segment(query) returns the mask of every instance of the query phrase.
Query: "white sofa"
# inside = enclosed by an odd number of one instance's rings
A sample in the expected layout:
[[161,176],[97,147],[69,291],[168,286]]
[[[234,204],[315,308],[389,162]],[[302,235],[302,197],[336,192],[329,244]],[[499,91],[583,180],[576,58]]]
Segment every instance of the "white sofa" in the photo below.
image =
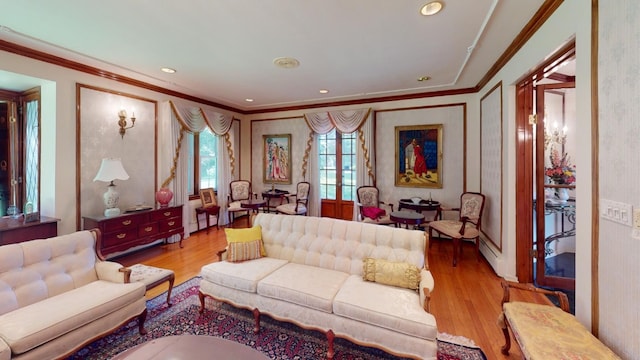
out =
[[45,239],[0,246],[0,360],[17,359],[52,359],[66,357],[86,344],[113,331],[133,318],[138,317],[140,333],[144,334],[144,321],[146,317],[145,286],[142,282],[127,283],[131,271],[114,262],[102,261],[95,252],[100,236],[98,231],[80,231],[75,233]]
[[[200,296],[202,312],[207,296],[253,311],[256,318],[255,331],[259,331],[259,316],[264,313],[276,319],[294,323],[301,327],[319,330],[326,334],[328,341],[327,358],[333,358],[333,336],[344,338],[356,343],[381,349],[391,354],[420,359],[435,359],[437,355],[437,329],[435,317],[428,312],[430,294],[435,285],[426,260],[426,236],[424,232],[371,224],[325,218],[282,215],[261,213],[254,218],[254,225],[260,225],[267,256],[244,262],[219,261],[203,266],[201,273]],[[420,272],[419,291],[363,280],[363,259],[368,257],[396,262],[406,262],[416,265]]]

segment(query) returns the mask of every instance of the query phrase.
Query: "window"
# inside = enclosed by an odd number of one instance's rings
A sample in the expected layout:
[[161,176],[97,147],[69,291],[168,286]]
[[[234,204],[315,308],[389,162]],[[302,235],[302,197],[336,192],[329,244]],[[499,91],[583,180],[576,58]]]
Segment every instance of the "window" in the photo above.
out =
[[199,190],[203,188],[212,188],[217,189],[217,177],[218,173],[217,168],[218,163],[217,160],[218,138],[208,127],[198,134],[194,134],[188,133],[185,137],[185,144],[188,150],[189,167],[188,172],[188,193],[195,196],[199,194]]

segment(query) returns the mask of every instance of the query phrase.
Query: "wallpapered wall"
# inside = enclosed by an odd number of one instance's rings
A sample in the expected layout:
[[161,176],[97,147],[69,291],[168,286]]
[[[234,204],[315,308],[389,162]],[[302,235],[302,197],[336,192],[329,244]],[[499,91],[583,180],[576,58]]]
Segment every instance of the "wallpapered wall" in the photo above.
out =
[[[453,207],[459,205],[459,198],[464,189],[464,136],[465,118],[464,105],[458,104],[441,106],[406,109],[394,109],[375,112],[376,170],[377,187],[380,189],[382,201],[394,203],[396,208],[400,199],[417,196],[426,199],[430,196],[446,206]],[[396,187],[394,174],[396,157],[395,144],[395,127],[411,125],[428,125],[431,124],[443,124],[443,168],[442,172],[443,184],[442,189],[418,187]]]
[[[139,204],[154,205],[155,157],[156,102],[143,100],[85,87],[80,87],[80,147],[79,151],[80,171],[80,216],[93,216],[102,215],[105,207],[102,195],[107,189],[108,183],[93,180],[98,171],[102,158],[121,158],[123,166],[129,176],[129,180],[115,180],[114,182],[120,195],[119,207],[123,212],[126,208]],[[120,137],[117,114],[120,108],[126,110],[128,119],[135,110],[136,121],[134,128],[127,130],[124,137]]]
[[[599,6],[598,51],[598,68],[599,166],[600,198],[629,203],[640,210],[640,190],[638,186],[640,175],[640,123],[638,119],[640,108],[638,97],[640,90],[640,73],[637,68],[640,61],[640,49],[637,45],[640,34],[640,3],[632,0],[606,2],[606,6]],[[640,359],[640,317],[637,310],[640,297],[640,239],[632,237],[632,228],[599,218],[599,317],[600,321],[599,336],[624,359]]]
[[251,179],[254,192],[260,193],[271,188],[271,184],[263,184],[263,166],[264,162],[263,158],[264,154],[263,147],[263,135],[291,134],[291,158],[292,170],[291,168],[292,181],[291,185],[279,184],[276,185],[276,189],[287,190],[295,194],[295,186],[297,182],[306,180],[302,178],[302,166],[305,149],[310,130],[302,117],[295,117],[297,118],[270,120],[256,120],[251,122]]

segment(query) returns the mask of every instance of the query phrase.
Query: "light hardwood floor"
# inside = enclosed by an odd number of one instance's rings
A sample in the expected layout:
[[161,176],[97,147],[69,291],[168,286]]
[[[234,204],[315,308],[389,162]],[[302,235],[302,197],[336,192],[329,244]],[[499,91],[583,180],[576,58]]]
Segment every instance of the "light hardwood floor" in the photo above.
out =
[[[456,268],[452,267],[452,245],[450,241],[435,240],[429,252],[429,266],[435,280],[435,286],[431,302],[431,311],[435,317],[440,332],[464,336],[473,340],[481,347],[488,359],[521,359],[521,353],[514,341],[509,356],[502,355],[499,350],[504,343],[502,332],[496,323],[501,308],[502,290],[499,278],[485,260],[476,261],[474,249],[471,244],[463,247],[463,253]],[[176,275],[176,285],[198,275],[202,266],[216,260],[216,252],[226,247],[226,240],[222,226],[219,230],[212,227],[208,235],[205,230],[193,234],[183,242],[184,248],[179,248],[178,244],[159,245],[114,259],[124,265],[129,266],[138,263],[174,270]],[[512,299],[549,303],[545,297],[537,294],[514,293]],[[147,297],[151,298],[167,290],[166,285],[161,285],[147,292]],[[238,219],[237,227],[246,227],[246,219]]]

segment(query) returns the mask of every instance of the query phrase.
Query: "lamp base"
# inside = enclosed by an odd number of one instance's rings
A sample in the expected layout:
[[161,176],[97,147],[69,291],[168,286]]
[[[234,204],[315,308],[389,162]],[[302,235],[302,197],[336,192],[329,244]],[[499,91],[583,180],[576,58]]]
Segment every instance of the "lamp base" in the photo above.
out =
[[121,210],[118,208],[107,208],[109,209],[105,209],[104,214],[105,217],[113,217],[117,216],[121,214]]

